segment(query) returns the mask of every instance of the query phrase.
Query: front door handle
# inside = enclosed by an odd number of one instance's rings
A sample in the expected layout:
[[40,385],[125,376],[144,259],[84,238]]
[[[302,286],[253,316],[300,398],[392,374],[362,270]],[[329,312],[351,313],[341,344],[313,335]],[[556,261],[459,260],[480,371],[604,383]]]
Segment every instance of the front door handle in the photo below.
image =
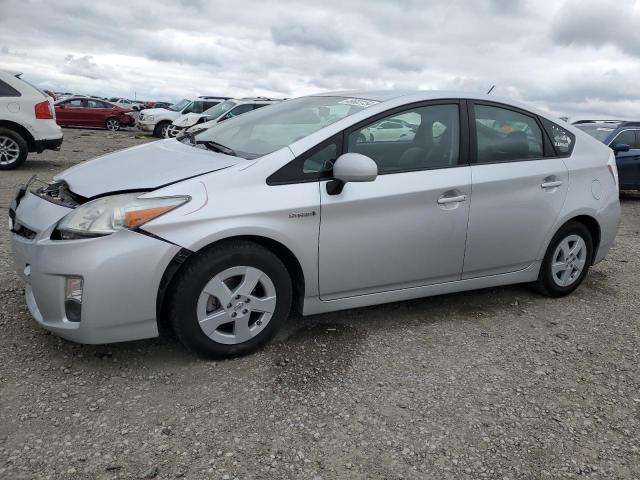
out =
[[462,195],[446,197],[440,197],[437,202],[440,205],[448,204],[453,203],[457,203],[461,202],[466,201],[467,197],[467,195]]
[[563,182],[558,180],[556,181],[552,181],[544,182],[540,185],[543,189],[547,189],[556,188],[562,185]]

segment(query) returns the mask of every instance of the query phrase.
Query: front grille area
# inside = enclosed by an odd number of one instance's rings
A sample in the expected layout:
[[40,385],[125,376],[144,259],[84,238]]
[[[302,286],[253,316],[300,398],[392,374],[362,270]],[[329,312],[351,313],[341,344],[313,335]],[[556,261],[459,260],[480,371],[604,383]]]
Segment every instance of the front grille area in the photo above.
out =
[[27,239],[31,240],[35,237],[37,233],[34,231],[18,223],[16,223],[11,231],[17,235]]
[[63,181],[57,181],[39,188],[31,192],[42,198],[53,203],[70,208],[75,208],[82,203],[87,202],[85,198],[75,194],[70,191],[68,185]]

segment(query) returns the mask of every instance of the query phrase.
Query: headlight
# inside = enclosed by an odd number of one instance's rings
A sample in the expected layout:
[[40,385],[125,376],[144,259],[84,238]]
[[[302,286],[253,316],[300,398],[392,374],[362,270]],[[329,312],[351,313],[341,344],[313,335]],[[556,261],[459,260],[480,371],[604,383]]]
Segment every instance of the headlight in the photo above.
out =
[[144,117],[144,121],[145,120],[150,122],[154,120],[154,116],[152,115],[145,115]]
[[146,198],[139,198],[142,192],[127,194],[121,194],[100,198],[83,204],[65,216],[59,223],[57,228],[64,238],[108,235],[122,229],[133,229],[178,207],[189,201],[191,197],[185,196]]

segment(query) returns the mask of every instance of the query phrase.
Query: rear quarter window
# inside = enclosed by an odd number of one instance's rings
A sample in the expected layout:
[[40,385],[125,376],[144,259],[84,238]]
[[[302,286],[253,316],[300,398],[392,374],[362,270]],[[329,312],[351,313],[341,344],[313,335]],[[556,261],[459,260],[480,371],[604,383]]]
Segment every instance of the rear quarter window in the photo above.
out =
[[12,86],[1,80],[0,81],[0,97],[20,97],[21,95],[19,91],[12,87]]
[[575,136],[559,125],[546,119],[541,117],[542,123],[547,133],[550,138],[557,155],[563,157],[571,155],[575,144]]

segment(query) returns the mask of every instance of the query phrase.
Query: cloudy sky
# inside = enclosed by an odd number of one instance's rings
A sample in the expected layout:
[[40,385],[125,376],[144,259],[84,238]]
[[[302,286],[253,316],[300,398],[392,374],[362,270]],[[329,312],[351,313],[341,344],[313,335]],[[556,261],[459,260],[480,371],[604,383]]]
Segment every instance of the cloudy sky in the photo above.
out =
[[0,0],[0,68],[22,71],[27,79],[49,89],[91,94],[171,101],[192,95],[246,96],[250,95],[295,96],[336,89],[376,89],[385,88],[440,89],[485,92],[495,83],[497,95],[517,98],[557,114],[578,117],[640,118],[640,0],[372,0],[272,1],[158,0],[148,1]]

